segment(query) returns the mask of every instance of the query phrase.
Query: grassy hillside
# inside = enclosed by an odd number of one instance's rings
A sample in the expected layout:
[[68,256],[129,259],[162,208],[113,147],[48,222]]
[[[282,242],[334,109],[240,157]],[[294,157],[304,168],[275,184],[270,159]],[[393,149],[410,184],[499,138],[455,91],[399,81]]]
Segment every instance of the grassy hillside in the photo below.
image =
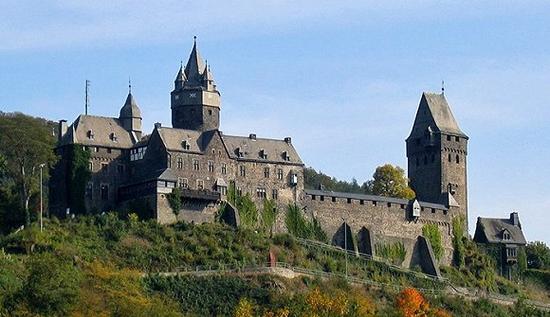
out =
[[134,214],[120,220],[114,213],[60,221],[47,222],[43,233],[34,227],[0,238],[0,316],[203,316],[207,315],[268,316],[397,316],[407,307],[416,305],[429,315],[442,316],[450,312],[455,316],[544,316],[521,304],[508,308],[481,301],[474,303],[443,296],[425,298],[411,289],[403,294],[395,285],[435,290],[445,287],[442,283],[399,271],[380,263],[349,257],[348,274],[372,280],[386,286],[379,288],[352,286],[340,279],[323,280],[311,277],[298,278],[291,280],[269,275],[243,276],[231,275],[164,277],[153,273],[204,267],[218,268],[225,265],[240,266],[260,265],[267,261],[270,250],[277,255],[277,260],[312,270],[342,273],[345,269],[345,258],[341,252],[304,246],[288,235],[277,235],[272,238],[250,230],[238,230],[219,224],[161,226],[152,221],[139,221]]

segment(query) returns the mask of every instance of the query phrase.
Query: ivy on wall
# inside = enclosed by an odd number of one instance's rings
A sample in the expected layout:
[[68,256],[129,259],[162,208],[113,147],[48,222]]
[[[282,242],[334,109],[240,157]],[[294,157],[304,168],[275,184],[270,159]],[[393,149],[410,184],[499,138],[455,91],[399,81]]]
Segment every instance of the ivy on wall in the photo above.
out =
[[90,153],[88,149],[80,145],[71,145],[68,149],[69,152],[68,157],[67,190],[68,204],[72,213],[88,213],[85,204],[86,186],[91,177],[91,172],[89,168],[90,157]]
[[177,215],[182,207],[182,190],[178,187],[177,187],[173,189],[171,193],[167,194],[167,199],[170,206],[173,212]]
[[422,228],[422,233],[425,238],[430,242],[434,255],[437,260],[440,260],[443,254],[443,250],[441,234],[437,225],[435,224],[425,224]]

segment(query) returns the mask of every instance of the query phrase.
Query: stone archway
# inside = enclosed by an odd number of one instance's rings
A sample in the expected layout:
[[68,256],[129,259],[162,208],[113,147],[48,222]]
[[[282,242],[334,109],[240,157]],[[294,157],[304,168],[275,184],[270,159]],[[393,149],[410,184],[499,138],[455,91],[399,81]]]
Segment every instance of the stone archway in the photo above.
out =
[[367,227],[363,227],[359,230],[358,235],[358,252],[372,256],[374,255],[374,236],[369,229],[365,228]]

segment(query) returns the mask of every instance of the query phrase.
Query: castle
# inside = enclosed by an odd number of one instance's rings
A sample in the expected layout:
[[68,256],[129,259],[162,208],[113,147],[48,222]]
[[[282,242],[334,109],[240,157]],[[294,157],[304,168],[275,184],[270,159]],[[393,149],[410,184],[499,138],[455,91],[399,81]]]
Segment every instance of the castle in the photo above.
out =
[[[427,224],[435,224],[441,233],[444,252],[439,262],[449,264],[452,257],[452,218],[461,215],[468,220],[467,179],[467,154],[468,137],[459,127],[443,93],[423,93],[411,132],[406,141],[409,181],[418,198],[412,201],[396,198],[304,189],[304,165],[290,138],[276,139],[259,138],[254,133],[247,136],[228,135],[219,130],[221,98],[209,66],[203,62],[195,41],[187,65],[179,67],[171,96],[172,128],[156,124],[151,134],[143,135],[140,107],[130,91],[118,117],[103,117],[81,114],[69,127],[64,119],[59,122],[59,141],[56,150],[61,159],[52,174],[50,204],[53,213],[63,214],[72,210],[67,179],[70,167],[69,151],[71,146],[82,146],[90,151],[89,169],[92,175],[84,193],[86,209],[91,212],[128,209],[156,219],[160,223],[167,224],[182,221],[199,223],[214,221],[221,202],[226,201],[228,185],[233,184],[239,193],[248,193],[259,206],[265,198],[274,199],[283,211],[289,203],[300,205],[307,217],[315,217],[335,244],[372,255],[376,245],[400,243],[408,250],[402,265],[411,266],[421,263],[423,258],[430,256],[431,248],[422,248],[422,229]],[[181,188],[181,210],[174,212],[170,206],[168,196],[177,187]],[[284,212],[279,212],[275,227],[275,231],[284,231]]]

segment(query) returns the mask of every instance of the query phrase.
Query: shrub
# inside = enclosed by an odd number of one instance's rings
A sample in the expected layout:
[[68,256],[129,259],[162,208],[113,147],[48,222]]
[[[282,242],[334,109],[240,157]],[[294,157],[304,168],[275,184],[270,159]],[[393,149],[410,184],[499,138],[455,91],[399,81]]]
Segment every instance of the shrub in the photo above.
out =
[[376,256],[378,256],[388,260],[393,264],[397,265],[401,265],[405,258],[406,254],[406,250],[402,242],[397,242],[393,243],[386,244],[380,243],[375,243],[375,252]]
[[455,265],[460,268],[464,266],[464,245],[463,241],[465,229],[464,226],[464,217],[460,215],[453,218],[452,222],[453,244],[454,251],[453,252],[453,261]]
[[396,308],[399,310],[403,317],[423,317],[428,315],[429,309],[429,304],[422,294],[417,290],[413,288],[407,288],[400,292],[396,300]]

